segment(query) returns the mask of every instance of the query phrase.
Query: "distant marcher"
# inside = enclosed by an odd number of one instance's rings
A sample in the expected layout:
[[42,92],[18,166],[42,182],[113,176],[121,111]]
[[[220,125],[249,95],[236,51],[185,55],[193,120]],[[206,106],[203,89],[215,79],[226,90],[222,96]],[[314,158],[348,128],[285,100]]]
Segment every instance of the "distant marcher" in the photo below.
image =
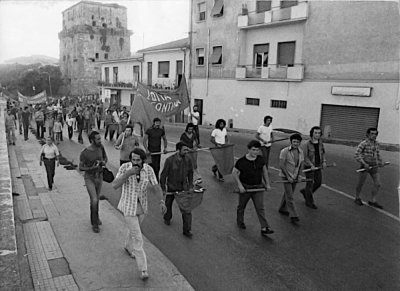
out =
[[53,130],[54,132],[56,142],[58,145],[61,140],[62,142],[62,124],[60,119],[59,119],[55,121],[54,124]]
[[294,195],[295,188],[299,178],[300,170],[302,166],[304,159],[304,155],[302,150],[300,146],[302,138],[300,134],[294,134],[290,136],[290,146],[286,147],[281,150],[279,158],[280,160],[280,176],[285,181],[283,184],[284,192],[279,209],[279,213],[290,216],[291,222],[296,222],[300,220],[298,216],[294,202],[293,193]]
[[82,134],[84,127],[84,118],[81,111],[80,110],[76,118],[76,121],[78,133],[78,142],[82,144],[83,144],[83,139]]
[[378,167],[382,167],[384,164],[381,157],[380,153],[379,144],[376,140],[379,131],[375,128],[368,128],[366,134],[367,138],[361,142],[358,146],[355,154],[355,158],[360,164],[360,168],[366,170],[358,173],[358,180],[356,188],[356,193],[354,202],[362,207],[363,203],[360,197],[360,194],[368,174],[370,175],[373,181],[373,187],[371,193],[371,199],[367,204],[376,208],[383,209],[383,206],[379,204],[376,200],[381,184],[380,179],[380,175],[378,171]]
[[22,127],[23,129],[22,122],[22,108],[19,108],[17,112],[18,122],[19,133],[21,136],[23,132]]
[[192,161],[193,168],[195,177],[194,178],[194,184],[198,184],[202,183],[202,179],[200,174],[198,170],[197,159],[198,154],[197,152],[197,148],[200,147],[196,134],[194,131],[194,127],[193,123],[188,123],[186,127],[185,132],[181,134],[180,141],[181,141],[187,145],[189,149],[189,151],[187,155]]
[[107,113],[106,113],[104,125],[105,125],[105,130],[104,139],[107,140],[107,135],[109,135],[109,140],[112,141],[113,139],[114,133],[114,129],[113,131],[112,127],[115,122],[114,118],[113,117],[112,112],[111,110],[107,110]]
[[302,148],[304,155],[304,168],[312,170],[306,173],[306,178],[311,181],[306,182],[306,187],[300,190],[304,197],[306,202],[306,206],[313,209],[318,209],[314,202],[313,193],[318,190],[321,185],[322,181],[322,169],[326,167],[326,161],[325,150],[324,145],[321,139],[322,133],[322,129],[318,126],[313,126],[310,131],[310,140],[305,143]]
[[77,118],[78,114],[76,107],[73,107],[72,111],[70,112],[72,121],[73,121],[73,130],[76,131],[77,131],[76,116]]
[[38,139],[43,139],[44,137],[44,119],[45,121],[43,110],[39,108],[35,113],[34,118],[35,116],[36,128],[36,135]]
[[[193,167],[191,159],[186,156],[189,150],[186,144],[180,141],[176,145],[177,153],[167,158],[160,176],[160,183],[162,191],[166,195],[165,204],[167,208],[167,211],[164,216],[164,223],[169,226],[172,218],[172,205],[175,197],[174,194],[167,194],[167,192],[172,192],[193,191]],[[183,235],[192,238],[191,228],[192,222],[192,216],[191,212],[186,211],[180,208],[183,224]]]
[[101,138],[100,134],[96,131],[92,131],[89,135],[89,139],[90,145],[81,152],[80,156],[80,160],[79,169],[85,172],[84,178],[86,187],[90,198],[90,218],[92,226],[92,230],[96,233],[100,231],[99,227],[102,223],[99,217],[99,202],[100,194],[102,186],[103,178],[103,168],[106,164],[108,160],[106,153],[103,146],[101,142]]
[[53,132],[54,126],[54,114],[53,112],[49,112],[45,121],[45,127],[47,128],[48,136],[54,137],[54,130]]
[[46,171],[49,190],[52,190],[54,182],[55,170],[55,165],[59,166],[59,151],[56,145],[54,144],[53,140],[54,139],[50,136],[46,138],[46,144],[43,145],[40,152],[40,165],[41,167],[43,162],[44,163]]
[[69,140],[71,140],[73,135],[73,129],[74,123],[76,120],[76,119],[75,117],[75,121],[71,116],[71,114],[67,114],[66,122],[67,126]]
[[[212,131],[210,141],[217,147],[221,147],[227,143],[228,143],[228,139],[226,127],[226,121],[223,119],[218,119],[215,126],[215,129]],[[224,181],[224,177],[223,176],[218,169],[218,168],[215,164],[212,168],[213,175],[217,177],[219,181],[223,182]]]
[[117,208],[123,213],[128,231],[127,238],[125,242],[125,250],[129,253],[131,257],[135,258],[140,274],[141,280],[147,280],[149,276],[147,266],[147,259],[143,247],[143,239],[140,225],[148,211],[148,204],[147,191],[149,187],[149,183],[153,186],[151,193],[155,193],[159,196],[162,215],[166,212],[166,208],[162,192],[152,168],[145,163],[146,157],[145,151],[136,147],[130,154],[130,162],[122,165],[119,169],[113,184],[114,190],[122,186],[122,191],[120,200],[118,204]]
[[198,106],[196,105],[193,106],[193,111],[190,113],[191,117],[191,122],[194,126],[194,131],[196,135],[198,143],[199,146],[200,144],[199,126],[200,122],[200,113],[198,110]]
[[139,146],[139,141],[137,137],[132,134],[133,132],[133,127],[130,125],[128,125],[123,133],[121,133],[114,145],[117,150],[120,150],[120,166],[126,162],[130,162],[130,158],[129,157],[134,148]]
[[24,134],[24,139],[25,141],[28,140],[28,136],[30,121],[31,115],[28,109],[28,106],[25,106],[23,111],[21,115],[22,122]]
[[12,114],[10,109],[9,108],[6,112],[5,121],[7,137],[8,144],[11,145],[15,145],[16,138],[15,135],[15,131],[16,123],[15,116]]
[[267,169],[268,169],[269,163],[269,158],[271,146],[271,142],[273,142],[274,141],[273,130],[271,123],[272,123],[272,117],[270,116],[265,116],[264,119],[264,124],[259,127],[256,134],[256,138],[260,141],[262,146],[261,148],[261,152],[263,157],[266,164]]
[[153,119],[153,124],[150,128],[146,130],[143,141],[143,145],[146,150],[147,154],[150,154],[151,154],[151,163],[150,166],[152,166],[158,180],[159,179],[159,175],[161,159],[161,154],[152,154],[151,153],[161,153],[161,140],[163,140],[164,152],[166,154],[168,142],[167,141],[164,127],[161,126],[161,121],[158,117]]
[[259,155],[261,146],[260,142],[256,140],[252,140],[247,145],[248,153],[237,161],[232,172],[233,177],[237,184],[239,189],[239,200],[237,210],[237,224],[239,228],[246,229],[244,222],[244,214],[246,206],[249,200],[252,199],[261,227],[261,235],[266,236],[264,235],[275,233],[270,227],[265,216],[264,199],[264,191],[251,192],[247,192],[247,190],[254,189],[263,189],[261,188],[271,189],[268,173],[264,159],[264,158]]

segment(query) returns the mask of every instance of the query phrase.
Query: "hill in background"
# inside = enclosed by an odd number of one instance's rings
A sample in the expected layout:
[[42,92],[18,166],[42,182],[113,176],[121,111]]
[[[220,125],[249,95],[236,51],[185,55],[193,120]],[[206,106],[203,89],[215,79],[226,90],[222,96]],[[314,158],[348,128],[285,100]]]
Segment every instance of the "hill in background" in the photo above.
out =
[[32,64],[36,64],[39,63],[43,65],[58,65],[59,60],[55,58],[47,56],[41,55],[33,55],[31,56],[24,56],[11,59],[4,61],[4,64],[14,64],[16,63],[24,65]]

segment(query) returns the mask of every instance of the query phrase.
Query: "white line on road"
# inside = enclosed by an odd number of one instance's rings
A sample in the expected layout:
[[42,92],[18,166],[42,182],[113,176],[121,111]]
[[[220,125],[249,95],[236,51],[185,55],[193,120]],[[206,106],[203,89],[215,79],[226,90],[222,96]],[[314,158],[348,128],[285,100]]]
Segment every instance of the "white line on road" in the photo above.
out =
[[[352,200],[354,199],[354,197],[346,193],[329,186],[325,184],[320,185],[325,188],[343,196]],[[372,207],[367,204],[364,204],[369,207],[397,221],[398,222],[400,222],[400,218],[390,213],[383,210]],[[279,172],[280,170],[277,168],[270,166],[268,168]],[[400,187],[398,188],[399,198],[399,212],[400,210]],[[168,141],[169,143],[176,144],[176,143]],[[235,160],[239,159],[238,157],[234,157]],[[209,153],[209,150],[205,150],[208,151]],[[400,212],[399,215],[400,216]]]

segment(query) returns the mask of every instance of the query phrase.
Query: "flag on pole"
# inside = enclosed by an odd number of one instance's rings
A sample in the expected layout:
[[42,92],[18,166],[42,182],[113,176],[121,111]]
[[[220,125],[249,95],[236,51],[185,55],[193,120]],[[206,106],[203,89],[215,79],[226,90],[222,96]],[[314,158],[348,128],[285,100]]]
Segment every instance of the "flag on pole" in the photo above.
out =
[[131,121],[141,123],[145,132],[153,123],[153,118],[158,117],[164,122],[165,118],[171,116],[180,112],[189,106],[189,97],[185,77],[183,76],[181,83],[178,89],[171,91],[157,91],[139,82],[137,86],[137,94],[133,102],[130,114]]
[[218,147],[210,148],[210,151],[218,168],[219,172],[223,175],[231,174],[234,166],[233,144],[226,144],[220,147]]

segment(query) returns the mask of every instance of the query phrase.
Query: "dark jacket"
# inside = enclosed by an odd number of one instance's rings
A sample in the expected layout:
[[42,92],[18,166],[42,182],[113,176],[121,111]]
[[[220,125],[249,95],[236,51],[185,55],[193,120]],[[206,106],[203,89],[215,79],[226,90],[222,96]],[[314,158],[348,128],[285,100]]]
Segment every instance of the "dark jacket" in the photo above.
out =
[[176,153],[166,159],[160,178],[160,185],[163,191],[169,191],[167,192],[176,191],[189,190],[189,188],[192,188],[193,182],[193,166],[190,158],[187,156],[181,159],[178,157],[179,153]]
[[[304,155],[304,167],[306,168],[310,168],[314,165],[315,167],[315,150],[314,145],[311,140],[308,140],[302,147]],[[320,159],[321,163],[326,162],[325,151],[324,146],[321,140],[319,142],[319,147]]]

